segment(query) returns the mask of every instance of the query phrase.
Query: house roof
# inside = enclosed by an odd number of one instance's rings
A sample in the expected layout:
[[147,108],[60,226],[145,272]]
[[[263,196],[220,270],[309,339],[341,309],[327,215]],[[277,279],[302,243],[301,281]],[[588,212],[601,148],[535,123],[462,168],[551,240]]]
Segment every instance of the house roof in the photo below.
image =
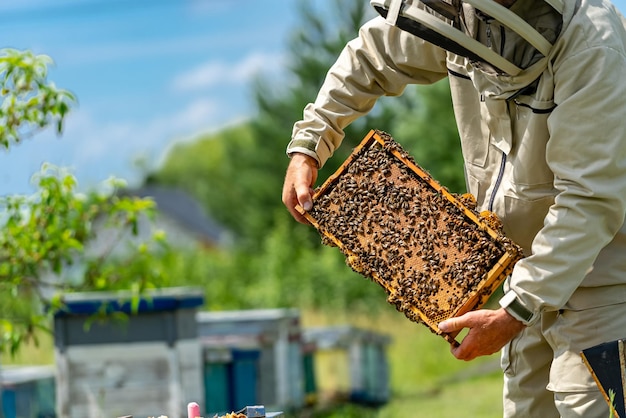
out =
[[126,189],[121,192],[122,195],[135,196],[143,198],[150,197],[155,201],[159,213],[166,215],[190,231],[199,236],[203,239],[217,243],[223,242],[227,231],[208,215],[197,200],[183,190],[161,186],[144,186],[134,189]]

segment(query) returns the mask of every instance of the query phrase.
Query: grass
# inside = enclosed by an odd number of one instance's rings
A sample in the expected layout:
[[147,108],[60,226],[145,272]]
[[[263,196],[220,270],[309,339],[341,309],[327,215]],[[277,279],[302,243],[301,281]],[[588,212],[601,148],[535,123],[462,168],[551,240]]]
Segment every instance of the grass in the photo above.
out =
[[[461,416],[468,418],[493,418],[502,416],[502,376],[499,366],[499,354],[477,359],[471,362],[465,362],[455,359],[449,351],[449,344],[440,337],[433,334],[423,325],[413,323],[391,308],[383,310],[375,316],[357,318],[339,314],[327,314],[316,312],[307,312],[303,314],[303,326],[311,326],[349,324],[375,330],[389,335],[392,339],[388,352],[391,372],[390,383],[392,392],[390,401],[380,408],[361,408],[350,405],[315,417],[365,418],[369,417],[386,418],[408,417],[417,418],[449,418]],[[339,378],[328,370],[337,371],[337,366],[325,364],[322,356],[316,364],[317,377],[321,387],[328,386],[328,381],[345,383],[345,376]],[[343,373],[347,373],[347,368],[338,368]]]
[[391,402],[378,412],[377,417],[399,417],[403,416],[417,418],[449,418],[461,416],[465,418],[493,418],[502,416],[501,396],[502,386],[502,378],[499,372],[489,374],[468,379],[463,379],[443,385],[428,392],[407,392],[402,396],[394,396]]
[[38,332],[36,341],[30,340],[23,342],[17,353],[13,356],[7,353],[0,352],[0,363],[3,365],[45,365],[54,364],[54,344],[52,334],[45,332]]

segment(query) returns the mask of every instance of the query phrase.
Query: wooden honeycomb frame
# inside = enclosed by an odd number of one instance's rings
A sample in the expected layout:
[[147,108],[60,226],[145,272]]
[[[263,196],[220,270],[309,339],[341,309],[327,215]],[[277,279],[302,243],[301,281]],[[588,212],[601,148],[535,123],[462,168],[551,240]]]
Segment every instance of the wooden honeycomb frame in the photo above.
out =
[[456,345],[455,334],[445,334],[438,330],[438,322],[482,307],[513,269],[514,264],[523,256],[521,248],[501,234],[496,216],[484,217],[475,212],[470,199],[452,194],[437,182],[424,170],[385,132],[371,130],[336,172],[317,188],[313,196],[313,208],[307,212],[300,207],[296,207],[320,233],[324,244],[338,247],[346,257],[347,264],[355,271],[371,279],[384,288],[388,296],[387,300],[408,318],[425,324],[431,331]]

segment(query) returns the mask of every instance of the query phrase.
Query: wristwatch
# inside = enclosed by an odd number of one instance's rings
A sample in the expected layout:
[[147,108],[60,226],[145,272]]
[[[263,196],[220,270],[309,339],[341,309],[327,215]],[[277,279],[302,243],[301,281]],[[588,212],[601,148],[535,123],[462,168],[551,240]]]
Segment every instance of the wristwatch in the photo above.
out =
[[521,304],[516,294],[512,291],[507,291],[504,295],[499,301],[500,306],[505,309],[513,316],[526,324],[530,324],[533,320],[534,314]]

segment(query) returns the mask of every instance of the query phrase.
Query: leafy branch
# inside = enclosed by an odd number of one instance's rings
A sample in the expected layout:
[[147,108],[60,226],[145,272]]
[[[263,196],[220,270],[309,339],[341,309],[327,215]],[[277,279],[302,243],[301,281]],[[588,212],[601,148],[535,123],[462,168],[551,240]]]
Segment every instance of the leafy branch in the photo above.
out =
[[[165,278],[159,259],[161,253],[167,250],[164,234],[160,233],[144,238],[139,237],[139,224],[142,219],[154,218],[155,205],[152,200],[118,195],[118,190],[125,184],[117,179],[106,182],[107,192],[97,191],[79,192],[77,179],[65,170],[45,163],[40,172],[32,178],[37,191],[30,196],[7,196],[0,199],[0,352],[6,349],[14,353],[25,339],[36,337],[36,330],[50,330],[50,315],[62,307],[62,294],[68,292],[94,290],[131,289],[134,295],[162,284]],[[53,61],[45,55],[34,55],[31,51],[0,50],[0,142],[6,149],[18,144],[34,133],[51,125],[55,126],[58,133],[62,131],[64,120],[76,100],[68,91],[56,88],[47,78],[47,68]],[[94,245],[107,232],[108,240],[94,249]],[[123,252],[116,250],[124,241],[127,245]]]
[[2,102],[0,109],[0,142],[6,149],[12,144],[17,143],[32,136],[38,131],[52,124],[56,126],[56,130],[59,135],[62,131],[64,118],[76,100],[75,96],[67,90],[59,89],[52,83],[47,81],[47,74],[48,66],[52,64],[52,59],[45,55],[36,55],[29,51],[21,51],[13,49],[4,49],[0,55],[0,95]]

